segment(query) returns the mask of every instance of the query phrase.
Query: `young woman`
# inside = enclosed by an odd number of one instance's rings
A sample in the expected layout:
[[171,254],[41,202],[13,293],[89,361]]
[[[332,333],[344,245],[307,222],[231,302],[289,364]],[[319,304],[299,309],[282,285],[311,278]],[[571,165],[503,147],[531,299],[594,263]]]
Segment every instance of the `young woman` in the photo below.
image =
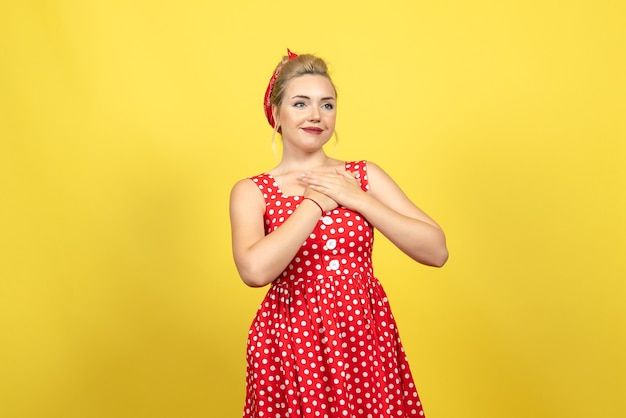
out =
[[420,417],[424,415],[385,292],[374,275],[371,259],[374,228],[381,232],[401,250],[416,261],[431,266],[443,266],[448,256],[444,234],[437,223],[411,202],[394,181],[377,165],[369,161],[340,161],[326,156],[323,147],[334,134],[338,96],[323,60],[311,55],[297,55],[289,52],[278,65],[267,88],[264,105],[269,124],[282,136],[283,150],[281,163],[267,172],[239,181],[232,189],[230,205],[233,255],[240,276],[247,285],[255,287],[271,285],[250,328],[247,353],[247,394],[243,417],[248,418],[275,417]]

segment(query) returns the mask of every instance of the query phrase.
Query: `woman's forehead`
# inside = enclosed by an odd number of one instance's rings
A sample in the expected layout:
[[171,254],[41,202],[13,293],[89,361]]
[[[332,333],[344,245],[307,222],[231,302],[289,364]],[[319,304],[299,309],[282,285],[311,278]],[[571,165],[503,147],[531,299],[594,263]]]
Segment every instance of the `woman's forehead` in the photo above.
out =
[[336,93],[332,84],[326,76],[307,74],[292,79],[288,84],[285,91],[287,97],[299,96],[316,97],[330,97],[335,98]]

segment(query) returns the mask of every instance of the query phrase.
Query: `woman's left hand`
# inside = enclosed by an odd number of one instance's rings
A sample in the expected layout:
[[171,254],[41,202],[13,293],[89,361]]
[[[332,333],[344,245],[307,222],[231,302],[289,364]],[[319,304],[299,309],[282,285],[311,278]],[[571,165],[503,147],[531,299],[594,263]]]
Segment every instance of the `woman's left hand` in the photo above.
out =
[[313,190],[326,195],[342,206],[355,210],[366,196],[366,194],[361,188],[359,181],[353,173],[343,170],[336,170],[333,172],[324,172],[316,171],[304,173],[301,177],[301,181]]

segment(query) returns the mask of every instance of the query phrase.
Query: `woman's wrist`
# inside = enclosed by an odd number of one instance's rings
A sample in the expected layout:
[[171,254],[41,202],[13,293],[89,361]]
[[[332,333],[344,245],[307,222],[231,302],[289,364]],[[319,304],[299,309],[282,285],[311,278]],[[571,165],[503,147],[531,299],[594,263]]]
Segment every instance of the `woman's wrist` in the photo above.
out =
[[320,209],[321,213],[322,216],[325,212],[322,207],[317,201],[313,199],[308,197],[304,197],[303,200],[308,200],[312,202]]

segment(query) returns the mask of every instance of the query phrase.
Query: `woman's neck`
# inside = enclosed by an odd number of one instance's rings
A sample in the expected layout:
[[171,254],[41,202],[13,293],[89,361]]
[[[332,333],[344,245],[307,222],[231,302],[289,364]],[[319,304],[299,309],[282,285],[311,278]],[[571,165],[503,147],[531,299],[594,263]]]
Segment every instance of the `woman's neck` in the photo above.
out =
[[322,151],[312,154],[295,156],[283,154],[281,161],[273,171],[282,174],[290,173],[295,171],[302,172],[325,166],[331,163],[333,160]]

